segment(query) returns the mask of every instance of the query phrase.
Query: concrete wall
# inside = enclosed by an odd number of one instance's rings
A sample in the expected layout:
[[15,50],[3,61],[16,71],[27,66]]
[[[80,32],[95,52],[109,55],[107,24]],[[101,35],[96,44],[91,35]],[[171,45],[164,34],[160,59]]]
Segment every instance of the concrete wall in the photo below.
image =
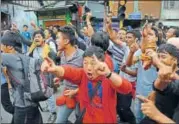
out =
[[1,9],[2,9],[8,13],[9,13],[10,17],[11,24],[12,23],[18,24],[17,25],[21,32],[23,28],[24,23],[25,24],[29,26],[29,30],[32,31],[32,26],[31,28],[30,23],[32,20],[36,22],[37,24],[37,18],[34,12],[30,11],[32,12],[24,12],[24,10],[28,10],[30,8],[19,6],[20,5],[5,4],[2,3],[1,5]]
[[142,19],[146,13],[149,17],[151,15],[155,17],[156,18],[160,18],[161,8],[162,4],[160,0],[153,1],[147,0],[142,0],[140,1],[127,1],[126,5],[126,9],[125,14],[126,12],[126,16],[128,19],[128,15],[133,12],[139,12],[137,11],[141,12],[142,16]]
[[126,9],[125,14],[126,14],[126,18],[128,18],[128,15],[133,12],[134,12],[134,1],[127,1],[126,5]]
[[175,8],[173,9],[166,9],[164,6],[164,2],[165,2],[167,1],[162,1],[162,6],[161,19],[178,19],[179,21],[179,1],[174,1],[175,3]]
[[174,26],[179,27],[179,20],[160,20],[158,21],[163,23],[163,25],[170,26]]
[[178,19],[179,21],[179,10],[163,10],[161,17],[161,19]]

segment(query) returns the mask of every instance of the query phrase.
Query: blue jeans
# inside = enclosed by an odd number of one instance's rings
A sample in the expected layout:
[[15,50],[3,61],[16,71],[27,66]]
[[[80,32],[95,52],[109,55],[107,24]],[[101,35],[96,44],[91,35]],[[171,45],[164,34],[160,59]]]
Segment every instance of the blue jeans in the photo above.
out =
[[47,100],[48,102],[48,107],[50,108],[48,108],[51,113],[57,112],[56,111],[56,107],[55,96],[53,95]]
[[136,119],[136,123],[140,123],[140,122],[144,117],[144,115],[141,110],[141,104],[142,102],[137,98],[136,97],[134,104],[135,102],[134,108],[134,112]]
[[68,118],[73,111],[75,109],[70,109],[65,105],[60,106],[58,107],[58,111],[57,116],[56,123],[67,123],[68,119]]

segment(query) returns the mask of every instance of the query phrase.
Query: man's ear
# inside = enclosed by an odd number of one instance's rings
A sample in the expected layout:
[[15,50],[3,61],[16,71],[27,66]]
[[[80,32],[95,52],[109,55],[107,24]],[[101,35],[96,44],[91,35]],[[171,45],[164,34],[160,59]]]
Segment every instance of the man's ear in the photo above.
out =
[[138,38],[135,38],[135,42],[138,43],[139,39],[138,41]]
[[157,36],[156,39],[156,44],[158,42],[159,38]]
[[70,40],[69,42],[69,39],[65,39],[64,45],[65,43],[65,45],[69,44]]
[[173,57],[172,59],[174,62],[174,63],[178,64],[178,59]]
[[173,63],[173,67],[174,65],[173,69],[175,70],[178,64],[178,62],[177,58],[173,57],[172,59]]

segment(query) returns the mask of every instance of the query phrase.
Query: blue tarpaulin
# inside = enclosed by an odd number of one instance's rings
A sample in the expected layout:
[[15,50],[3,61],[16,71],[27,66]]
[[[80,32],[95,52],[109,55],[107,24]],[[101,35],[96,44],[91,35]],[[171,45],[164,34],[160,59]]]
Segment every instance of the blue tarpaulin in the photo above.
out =
[[139,20],[143,17],[142,16],[140,12],[134,12],[130,14],[129,13],[128,19],[133,20]]

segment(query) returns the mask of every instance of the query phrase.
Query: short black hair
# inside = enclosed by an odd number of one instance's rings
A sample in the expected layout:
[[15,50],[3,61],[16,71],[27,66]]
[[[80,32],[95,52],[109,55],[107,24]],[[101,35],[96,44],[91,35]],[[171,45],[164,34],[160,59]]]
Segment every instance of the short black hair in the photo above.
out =
[[88,57],[93,57],[91,56],[96,55],[97,59],[102,60],[100,61],[104,61],[105,57],[104,56],[104,52],[100,47],[94,46],[89,46],[91,47],[87,48],[83,55],[83,58]]
[[135,32],[136,38],[138,38],[139,42],[140,41],[142,36],[140,31],[141,30],[137,29],[132,30]]
[[33,33],[33,38],[36,36],[34,35],[41,34],[42,37],[45,38],[45,35],[43,31],[42,30],[38,30]]
[[139,43],[141,39],[141,35],[142,36],[139,30],[135,29],[133,30],[126,31],[128,32],[125,34],[129,34],[129,33],[133,35],[134,37],[138,39]]
[[130,34],[128,33],[133,34],[134,37],[137,38],[136,32],[133,30],[129,30],[129,32],[128,30],[126,34]]
[[20,35],[14,32],[10,31],[6,32],[1,38],[1,42],[3,45],[15,47],[13,48],[20,53],[22,53],[22,46],[21,39]]
[[54,25],[53,28],[57,28],[58,31],[60,27],[59,25],[58,25]]
[[77,26],[71,25],[68,26],[72,28],[73,28],[74,32],[78,35],[79,35],[79,33],[76,27]]
[[69,40],[71,45],[75,45],[77,41],[75,34],[75,33],[74,29],[70,26],[62,26],[64,27],[60,27],[59,32],[63,33]]
[[23,25],[23,27],[27,27],[28,29],[28,26],[27,25]]
[[102,49],[104,50],[102,51],[107,51],[107,50],[109,46],[109,35],[107,33],[103,32],[98,32],[94,34],[93,34],[91,38],[91,44],[95,46],[100,47]]
[[179,28],[177,28],[175,32],[176,37],[179,37]]
[[166,43],[166,36],[163,30],[163,29],[158,28],[159,37],[159,41],[161,41],[161,45],[162,44]]
[[155,36],[158,37],[159,36],[158,29],[157,27],[153,26],[152,25],[151,30],[153,30],[155,32]]
[[163,44],[161,45],[160,45],[157,51],[160,53],[165,53],[166,52],[172,56],[176,57],[177,58],[177,62],[179,65],[179,49],[177,49],[177,47],[171,44]]
[[72,25],[69,25],[69,27],[72,27],[74,31],[78,31],[77,30],[76,26]]

